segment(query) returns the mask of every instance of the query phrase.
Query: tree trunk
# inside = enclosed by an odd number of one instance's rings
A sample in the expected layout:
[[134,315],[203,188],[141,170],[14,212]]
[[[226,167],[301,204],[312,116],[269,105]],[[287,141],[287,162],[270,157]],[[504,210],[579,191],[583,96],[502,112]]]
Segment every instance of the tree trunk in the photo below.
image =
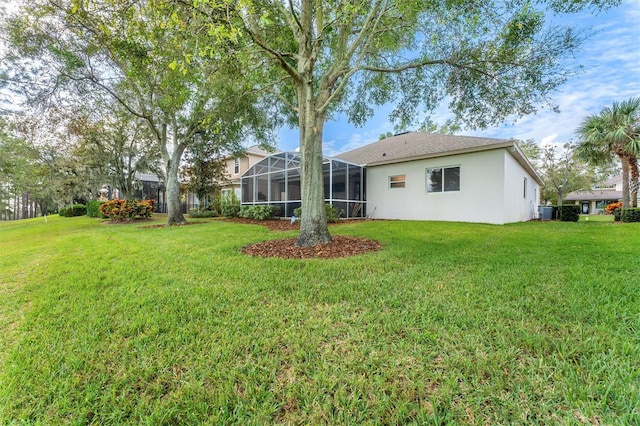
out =
[[300,232],[296,245],[302,247],[311,246],[332,241],[328,230],[324,198],[322,141],[324,121],[324,114],[318,112],[314,101],[313,90],[313,85],[309,78],[302,86],[298,88],[301,161],[301,190],[302,212]]
[[165,170],[167,178],[166,186],[167,204],[167,212],[168,218],[167,225],[177,225],[186,223],[186,220],[181,211],[180,194],[180,190],[178,177],[179,161],[181,156],[178,150],[174,150],[169,159],[165,160]]
[[629,174],[630,176],[629,169],[629,158],[626,156],[620,156],[622,167],[622,208],[625,209],[630,207],[630,195]]
[[632,208],[637,208],[638,196],[639,182],[640,174],[638,168],[638,162],[636,156],[629,156],[630,181],[630,203]]

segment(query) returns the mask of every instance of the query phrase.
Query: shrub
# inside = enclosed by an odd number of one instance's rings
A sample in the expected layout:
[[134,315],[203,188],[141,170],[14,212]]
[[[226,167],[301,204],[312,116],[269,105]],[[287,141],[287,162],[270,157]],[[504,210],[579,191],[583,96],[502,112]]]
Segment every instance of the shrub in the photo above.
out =
[[87,212],[87,216],[92,217],[99,217],[104,218],[107,217],[103,215],[100,210],[100,206],[105,202],[103,201],[99,201],[93,200],[95,201],[90,201],[86,204]]
[[621,221],[621,213],[622,209],[621,208],[617,208],[613,210],[614,220],[615,221]]
[[[327,203],[325,206],[327,222],[335,222],[339,221],[341,217],[345,212],[343,209],[339,209],[335,207],[331,204]],[[294,210],[294,214],[297,218],[302,216],[302,208],[300,207],[295,209]]]
[[245,218],[257,220],[265,220],[273,218],[276,213],[280,209],[276,206],[266,205],[254,205],[248,206],[242,206],[239,213],[239,216]]
[[238,199],[233,191],[232,191],[221,196],[220,201],[220,211],[222,216],[229,217],[238,217],[240,212],[240,200]]
[[574,204],[564,204],[561,206],[559,206],[559,219],[562,221],[571,221],[576,222],[579,220],[580,210],[580,205]]
[[614,214],[614,211],[617,209],[621,209],[622,207],[622,203],[620,200],[619,202],[608,204],[605,209],[606,213],[609,214]]
[[141,201],[133,200],[125,200],[115,199],[101,204],[100,209],[101,213],[107,217],[112,221],[129,221],[138,218],[148,218],[152,217],[155,206],[155,200],[145,200]]
[[62,208],[59,211],[59,215],[64,217],[68,217],[83,216],[87,214],[87,207],[83,204],[77,204]]
[[190,217],[195,218],[206,218],[217,217],[218,213],[214,210],[209,210],[207,209],[203,210],[197,209],[193,209],[188,211],[188,213]]
[[625,209],[621,209],[620,216],[622,222],[640,222],[640,208],[629,208]]

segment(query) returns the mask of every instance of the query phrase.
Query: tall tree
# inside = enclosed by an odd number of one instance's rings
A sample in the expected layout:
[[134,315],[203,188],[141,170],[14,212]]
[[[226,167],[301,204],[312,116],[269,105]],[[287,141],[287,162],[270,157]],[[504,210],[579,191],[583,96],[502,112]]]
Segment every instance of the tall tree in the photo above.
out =
[[[549,94],[570,76],[561,59],[575,50],[582,38],[571,28],[564,29],[546,24],[544,11],[536,9],[529,0],[468,2],[464,1],[363,0],[352,1],[282,0],[249,0],[237,3],[235,10],[244,30],[258,49],[265,79],[271,82],[270,92],[280,103],[292,123],[296,123],[300,130],[303,214],[298,245],[306,247],[331,240],[326,221],[322,180],[322,141],[325,122],[343,111],[354,124],[362,124],[373,114],[373,106],[391,102],[397,102],[391,117],[403,128],[413,121],[421,107],[430,112],[445,98],[456,119],[470,128],[484,127],[500,122],[510,115],[520,116],[534,112],[536,106],[548,101]],[[550,12],[574,12],[589,7],[598,8],[618,4],[618,0],[590,0],[566,2],[553,0],[546,2]],[[218,2],[198,0],[199,8]]]
[[562,205],[565,195],[572,191],[587,189],[591,189],[597,181],[601,180],[595,169],[587,166],[575,153],[575,145],[571,143],[566,143],[561,147],[557,147],[553,145],[547,145],[540,151],[539,164],[541,174],[545,184],[541,191],[541,197],[543,201],[547,201],[554,202],[558,205]]
[[[69,131],[77,140],[76,154],[88,170],[93,172],[96,177],[92,180],[97,187],[101,187],[106,184],[118,189],[121,193],[123,198],[128,198],[135,192],[138,173],[152,173],[163,177],[160,153],[145,122],[124,110],[116,103],[110,103],[107,111],[103,109],[96,115],[95,109],[90,113],[79,109],[67,125]],[[92,191],[97,192],[97,188]]]
[[[253,89],[242,77],[244,68],[233,58],[235,31],[216,18],[204,26],[196,13],[171,0],[36,0],[17,18],[10,22],[11,40],[19,55],[36,59],[37,63],[46,65],[56,87],[73,88],[75,94],[94,97],[96,90],[111,97],[132,115],[145,121],[161,154],[166,181],[168,208],[168,225],[186,222],[181,212],[178,173],[183,153],[203,130],[226,135],[216,141],[235,147],[247,136],[248,128],[257,129],[254,135],[264,138],[269,122],[266,108],[258,107]],[[53,90],[49,83],[45,95]]]
[[611,107],[605,107],[599,114],[586,116],[577,131],[581,140],[577,148],[578,155],[585,160],[593,164],[598,165],[608,162],[615,156],[620,160],[622,166],[623,208],[637,207],[639,172],[637,158],[640,153],[640,96],[620,102],[614,102]]

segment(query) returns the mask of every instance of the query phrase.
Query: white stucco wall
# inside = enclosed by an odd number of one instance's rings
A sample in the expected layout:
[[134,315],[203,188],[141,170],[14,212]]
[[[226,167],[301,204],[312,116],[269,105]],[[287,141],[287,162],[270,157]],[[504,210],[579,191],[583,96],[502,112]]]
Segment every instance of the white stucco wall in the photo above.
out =
[[[538,184],[507,150],[503,150],[505,162],[504,168],[505,172],[504,197],[505,202],[504,209],[504,223],[527,221],[533,219],[538,210],[540,189]],[[525,195],[524,182],[525,177],[527,186]]]
[[[497,224],[527,220],[531,219],[530,203],[539,193],[539,187],[533,178],[528,175],[528,185],[527,198],[523,198],[523,182],[526,172],[505,149],[487,151],[379,166],[367,167],[367,213],[374,218],[416,220],[475,222]],[[426,193],[426,168],[460,166],[460,191],[435,193]],[[389,188],[389,176],[406,175],[405,188]]]

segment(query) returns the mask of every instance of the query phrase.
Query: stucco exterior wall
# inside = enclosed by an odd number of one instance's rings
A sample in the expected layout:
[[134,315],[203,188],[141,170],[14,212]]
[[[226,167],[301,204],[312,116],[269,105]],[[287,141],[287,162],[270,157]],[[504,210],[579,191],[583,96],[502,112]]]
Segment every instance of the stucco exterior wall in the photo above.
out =
[[[514,191],[505,191],[505,155],[509,156],[505,149],[494,150],[385,165],[367,167],[367,213],[374,218],[416,220],[455,221],[500,224],[505,223],[505,218],[513,216],[511,212],[505,215],[505,197]],[[426,169],[450,166],[460,166],[460,190],[451,192],[427,193],[426,186]],[[405,188],[390,188],[389,177],[404,174],[406,178]]]
[[504,223],[527,221],[533,219],[538,210],[540,189],[538,184],[533,178],[513,157],[507,150],[503,150],[504,160],[505,179],[504,186],[504,215],[503,219]]

